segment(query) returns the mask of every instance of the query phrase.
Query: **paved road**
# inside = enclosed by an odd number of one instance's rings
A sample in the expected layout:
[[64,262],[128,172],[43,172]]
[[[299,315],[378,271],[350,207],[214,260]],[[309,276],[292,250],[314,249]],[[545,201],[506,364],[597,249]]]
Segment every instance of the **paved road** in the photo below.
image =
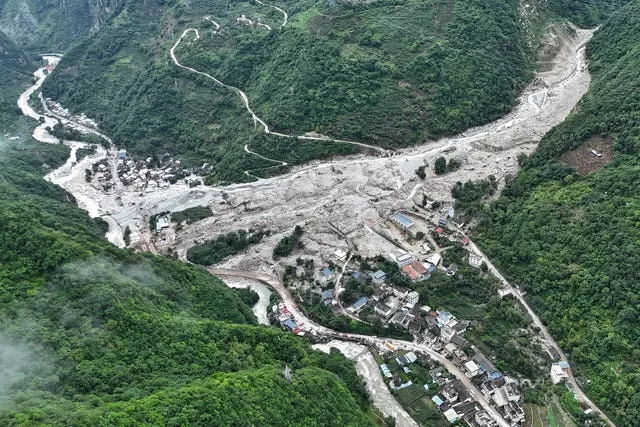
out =
[[[563,360],[567,360],[565,354],[548,331],[544,324],[530,307],[524,298],[520,290],[510,284],[489,259],[470,238],[468,248],[483,259],[489,270],[505,287],[509,289],[522,305],[525,309],[532,320],[533,324],[539,328],[548,345],[553,347],[558,353]],[[571,369],[569,369],[569,373],[568,382],[572,387],[578,401],[590,407],[593,411],[599,415],[601,419],[611,426],[616,426],[586,395],[579,386]],[[461,230],[456,229],[463,234]]]
[[209,268],[210,272],[216,276],[229,277],[242,277],[260,281],[272,287],[281,297],[290,313],[297,319],[305,324],[305,329],[319,334],[356,339],[361,339],[368,342],[383,345],[388,342],[392,344],[398,349],[412,350],[426,354],[439,363],[449,372],[462,382],[476,400],[493,418],[500,426],[509,427],[509,424],[487,400],[477,388],[458,367],[439,353],[427,346],[407,341],[356,334],[342,334],[331,329],[318,324],[305,316],[298,308],[294,298],[278,278],[249,271]]

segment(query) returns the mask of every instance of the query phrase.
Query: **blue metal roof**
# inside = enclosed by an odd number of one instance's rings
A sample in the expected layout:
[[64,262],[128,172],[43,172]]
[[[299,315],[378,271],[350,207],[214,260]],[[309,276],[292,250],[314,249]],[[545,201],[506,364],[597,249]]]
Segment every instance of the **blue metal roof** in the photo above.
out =
[[284,326],[293,331],[293,330],[297,328],[297,325],[290,319],[289,319],[283,322],[283,324]]
[[366,304],[368,300],[367,297],[362,297],[356,301],[352,306],[354,309],[358,309],[365,305]]
[[438,406],[440,406],[444,403],[442,399],[437,395],[434,395],[431,400]]
[[322,299],[332,299],[333,297],[333,291],[331,290],[326,290],[322,292]]
[[404,355],[396,358],[397,363],[402,366],[410,363]]
[[558,363],[559,365],[562,369],[566,369],[570,367],[569,363],[566,361],[561,361]]
[[381,279],[385,277],[386,275],[385,271],[379,270],[372,274],[372,277],[375,279]]
[[326,269],[322,270],[322,275],[326,277],[330,276],[332,273],[331,269],[329,268],[324,268]]
[[400,213],[397,213],[393,215],[393,219],[394,219],[403,225],[403,226],[408,227],[412,226],[414,224],[413,221],[406,216]]
[[356,279],[360,277],[360,272],[358,271],[353,271],[351,274],[352,277]]

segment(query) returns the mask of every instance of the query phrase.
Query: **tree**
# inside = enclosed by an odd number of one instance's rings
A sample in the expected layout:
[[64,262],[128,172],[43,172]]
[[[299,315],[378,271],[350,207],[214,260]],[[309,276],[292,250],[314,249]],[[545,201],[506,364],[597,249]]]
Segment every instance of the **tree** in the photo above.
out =
[[425,170],[426,166],[422,165],[415,170],[416,175],[421,179],[423,180],[427,177],[426,176]]
[[434,166],[434,171],[436,175],[441,175],[446,173],[447,171],[447,162],[445,158],[444,157],[440,157],[436,159]]
[[127,225],[124,230],[123,235],[123,240],[126,246],[129,246],[130,242],[130,238],[131,232],[130,227]]

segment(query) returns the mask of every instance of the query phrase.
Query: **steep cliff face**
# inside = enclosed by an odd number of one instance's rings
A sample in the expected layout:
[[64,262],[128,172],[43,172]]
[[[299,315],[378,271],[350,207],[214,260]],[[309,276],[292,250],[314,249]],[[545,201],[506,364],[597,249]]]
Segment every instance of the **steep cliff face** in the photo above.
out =
[[7,78],[10,72],[15,73],[29,74],[33,65],[32,60],[16,47],[12,41],[2,32],[0,30],[0,57],[3,59],[0,62],[0,73],[2,76],[0,82],[5,83],[9,81]]
[[92,23],[91,30],[93,31],[98,29],[102,26],[107,23],[109,19],[124,4],[125,0],[88,0],[92,18]]
[[125,0],[5,0],[0,2],[0,29],[19,46],[27,49],[50,50],[48,49],[65,50],[85,38],[92,32],[104,25],[109,19],[123,4]]

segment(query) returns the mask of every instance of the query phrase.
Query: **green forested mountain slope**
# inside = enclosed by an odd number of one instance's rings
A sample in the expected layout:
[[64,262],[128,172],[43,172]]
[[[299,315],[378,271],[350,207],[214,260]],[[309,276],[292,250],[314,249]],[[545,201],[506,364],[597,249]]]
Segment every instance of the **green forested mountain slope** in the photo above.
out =
[[65,50],[88,36],[91,30],[95,30],[108,21],[112,14],[118,10],[124,0],[0,0],[0,30],[6,33],[15,42],[22,47],[34,50],[46,51],[53,50],[58,51]]
[[[45,145],[26,140],[9,140],[0,134],[0,426],[75,425],[227,425],[369,425],[373,419],[363,384],[356,374],[352,363],[339,354],[327,355],[312,351],[308,343],[278,329],[258,326],[247,302],[254,300],[252,294],[232,290],[203,270],[164,258],[117,249],[104,240],[103,222],[91,220],[71,203],[71,196],[40,178],[46,166],[60,165],[69,153],[63,145]],[[16,71],[14,80],[4,83],[20,85],[29,79],[0,56],[1,69]],[[3,121],[19,119],[18,113],[12,105],[1,117]],[[286,364],[294,371],[290,383],[282,373]]]
[[[311,351],[308,345],[292,335],[269,328],[254,326],[255,318],[241,297],[204,271],[174,261],[113,249],[101,236],[103,229],[66,201],[67,194],[33,174],[43,163],[56,164],[67,152],[58,146],[25,145],[17,149],[3,145],[0,178],[0,335],[0,425],[124,425],[140,422],[159,426],[186,419],[190,425],[210,425],[211,410],[225,420],[248,420],[259,425],[281,425],[278,417],[317,416],[329,425],[368,423],[368,401],[351,363],[341,356],[327,356]],[[281,373],[286,362],[294,371],[294,380],[288,384]],[[259,401],[264,413],[256,410]]]
[[[353,152],[355,147],[328,143],[301,142],[254,133],[252,121],[235,93],[208,80],[176,67],[169,59],[169,49],[189,26],[200,29],[201,39],[190,43],[190,37],[176,51],[183,64],[203,70],[246,91],[253,108],[275,130],[299,134],[309,131],[391,147],[404,146],[492,120],[507,112],[532,74],[533,49],[528,45],[529,36],[521,23],[522,19],[542,20],[541,16],[522,17],[519,1],[385,0],[364,4],[302,0],[277,3],[289,13],[288,25],[281,29],[283,15],[265,5],[254,2],[200,0],[189,2],[151,0],[143,2],[130,1],[110,25],[68,53],[45,87],[45,93],[75,111],[84,112],[98,120],[103,128],[122,146],[141,154],[173,152],[198,162],[205,160],[224,166],[214,171],[210,181],[246,179],[243,170],[275,165],[242,151],[245,143],[293,164],[333,153]],[[240,24],[235,20],[242,15],[268,24],[272,30]],[[204,16],[210,16],[223,26],[219,32]]]
[[[636,0],[621,9],[594,37],[587,47],[593,78],[591,89],[571,116],[547,135],[534,155],[522,161],[524,168],[491,208],[480,229],[482,244],[516,282],[528,291],[527,297],[569,356],[579,375],[591,381],[584,388],[619,426],[637,426],[640,419],[640,258],[640,190],[640,54],[640,1]],[[605,162],[612,143],[613,159],[608,165],[584,175]],[[604,157],[598,159],[589,152],[595,146]],[[574,165],[579,167],[583,174],[577,174]]]
[[[16,101],[23,88],[28,84],[31,71],[36,67],[34,58],[26,55],[14,46],[16,45],[4,34],[0,30],[0,137],[8,133],[15,132],[18,127],[18,109]],[[22,84],[15,84],[20,81]]]

